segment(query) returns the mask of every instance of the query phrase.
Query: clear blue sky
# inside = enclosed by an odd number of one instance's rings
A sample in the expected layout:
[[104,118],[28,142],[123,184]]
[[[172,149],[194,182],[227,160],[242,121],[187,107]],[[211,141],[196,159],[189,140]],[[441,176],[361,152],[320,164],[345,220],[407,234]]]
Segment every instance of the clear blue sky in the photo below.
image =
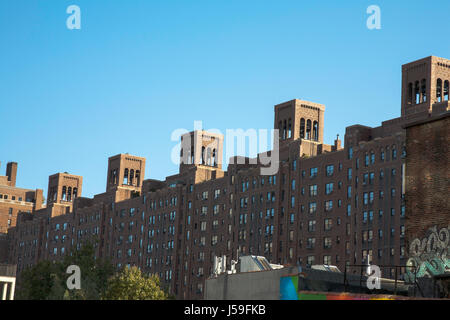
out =
[[[273,105],[296,98],[325,104],[325,143],[332,143],[337,133],[343,138],[346,126],[358,123],[376,127],[384,120],[400,116],[401,64],[432,55],[450,58],[449,27],[450,0],[423,1],[389,0],[316,1],[192,0],[187,1],[117,0],[9,0],[0,2],[0,160],[2,164],[0,174],[4,175],[7,160],[19,162],[18,186],[47,189],[48,175],[66,171],[84,176],[83,195],[90,196],[105,191],[108,156],[126,152],[147,158],[146,178],[162,179],[178,172],[178,167],[170,161],[170,153],[176,143],[170,140],[172,131],[178,128],[192,129],[194,120],[202,120],[205,128],[271,129],[273,125]],[[81,30],[69,30],[66,26],[66,7],[76,3],[81,9]],[[381,30],[368,30],[366,8],[373,3],[381,8]]]

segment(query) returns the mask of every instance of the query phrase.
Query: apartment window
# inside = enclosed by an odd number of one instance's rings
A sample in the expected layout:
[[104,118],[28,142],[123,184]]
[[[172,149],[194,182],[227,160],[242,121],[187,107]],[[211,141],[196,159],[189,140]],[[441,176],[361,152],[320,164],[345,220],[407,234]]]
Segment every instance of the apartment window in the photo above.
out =
[[308,256],[307,259],[307,264],[310,265],[314,265],[315,261],[315,256]]
[[352,190],[351,186],[348,186],[347,191],[347,198],[350,199],[351,199],[352,195]]
[[368,204],[369,198],[369,194],[365,192],[364,194],[363,192],[363,204],[366,205]]
[[309,195],[312,196],[317,196],[317,185],[311,185],[309,188]]
[[392,160],[396,160],[397,158],[397,151],[394,147],[392,150]]
[[353,157],[353,149],[354,148],[350,147],[348,149],[348,158],[350,161]]
[[294,239],[294,232],[295,231],[291,230],[289,232],[289,241],[293,241]]
[[362,255],[363,261],[366,261],[367,262],[366,258],[367,260],[367,250],[362,250]]
[[370,159],[371,164],[374,164],[375,162],[375,153],[373,152],[371,152]]
[[325,211],[331,211],[333,207],[333,201],[331,200],[327,200],[329,201],[325,201]]
[[331,256],[329,255],[325,255],[323,259],[324,263],[324,265],[331,265]]
[[308,230],[309,232],[313,232],[315,231],[316,221],[314,220],[310,220],[308,223]]
[[293,253],[293,248],[289,248],[289,258],[292,259],[294,254]]
[[333,183],[327,183],[326,186],[326,193],[327,195],[332,193],[333,191]]
[[310,178],[312,178],[316,177],[318,173],[318,169],[316,168],[311,168],[310,171]]
[[347,171],[347,176],[348,180],[351,180],[352,178],[352,168],[348,168]]
[[295,179],[293,179],[291,183],[291,189],[294,190],[295,190]]
[[371,186],[374,182],[374,173],[372,172],[370,173],[369,174],[369,183]]
[[324,220],[324,230],[326,231],[330,231],[332,228],[332,219],[328,218]]
[[367,242],[368,238],[368,233],[367,231],[363,231],[362,234],[362,238],[363,242]]
[[351,204],[348,204],[347,207],[347,216],[351,216]]
[[333,175],[334,169],[334,165],[327,165],[326,168],[326,175],[329,176]]
[[368,182],[368,173],[364,173],[366,174],[363,174],[363,185],[366,185]]
[[391,170],[391,176],[394,177],[396,176],[396,169],[394,168],[392,169]]
[[313,249],[315,248],[315,244],[316,240],[315,238],[307,238],[307,248],[309,249]]
[[373,239],[373,230],[368,230],[368,241],[372,241]]
[[395,192],[396,192],[395,188],[392,188],[391,191],[391,197],[395,197]]
[[315,213],[317,210],[317,206],[316,202],[310,202],[309,205],[309,213]]
[[295,198],[293,195],[291,198],[291,208],[294,208],[295,206]]
[[332,244],[332,241],[330,237],[325,237],[324,240],[323,247],[326,249],[331,248]]

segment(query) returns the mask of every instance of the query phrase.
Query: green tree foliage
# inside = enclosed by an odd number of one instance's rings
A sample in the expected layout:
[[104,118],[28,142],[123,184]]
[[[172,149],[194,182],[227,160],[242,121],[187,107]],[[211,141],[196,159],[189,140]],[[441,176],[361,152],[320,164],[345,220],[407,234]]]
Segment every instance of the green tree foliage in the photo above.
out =
[[[32,267],[27,269],[22,272],[16,293],[16,299],[31,300],[98,300],[102,299],[109,300],[159,300],[171,298],[161,289],[159,279],[156,275],[145,275],[136,267],[124,268],[116,274],[112,263],[108,260],[95,258],[95,247],[90,243],[86,243],[78,250],[74,250],[60,262],[42,261]],[[81,272],[81,289],[68,290],[67,285],[67,280],[70,275],[65,272],[70,265],[75,265],[79,267]]]
[[[34,300],[60,300],[64,299],[75,300],[98,300],[103,296],[107,288],[108,280],[114,273],[114,266],[107,260],[99,259],[95,259],[95,247],[90,243],[86,243],[78,250],[72,250],[72,254],[66,255],[63,261],[58,262],[42,261],[36,265],[23,271],[16,295],[16,299]],[[81,289],[68,290],[66,282],[70,275],[65,272],[70,265],[76,265],[80,267],[81,275]]]
[[32,268],[28,268],[23,271],[21,275],[20,284],[17,289],[15,297],[16,299],[35,300],[43,300],[49,297],[53,287],[55,278],[53,276],[57,271],[56,265],[49,261],[41,261]]
[[[92,244],[88,243],[81,247],[81,249],[74,251],[72,255],[67,255],[62,263],[63,271],[64,273],[69,265],[76,265],[80,267],[81,273],[81,290],[67,290],[66,295],[66,299],[98,300],[106,292],[108,280],[114,273],[114,268],[112,264],[109,260],[99,259],[95,259],[95,250]],[[64,288],[66,285],[67,274],[64,278]]]
[[166,300],[168,297],[166,293],[161,288],[158,276],[154,275],[147,275],[142,273],[139,268],[134,266],[132,267],[125,267],[120,272],[110,279],[106,293],[103,299],[108,300]]

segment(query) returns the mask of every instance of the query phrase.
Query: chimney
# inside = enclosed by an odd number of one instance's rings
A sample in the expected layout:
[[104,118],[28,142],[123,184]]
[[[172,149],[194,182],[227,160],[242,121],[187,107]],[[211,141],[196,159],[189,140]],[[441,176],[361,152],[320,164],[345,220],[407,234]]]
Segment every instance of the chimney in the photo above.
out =
[[15,188],[16,184],[17,169],[18,165],[17,162],[9,162],[7,165],[6,171],[6,175],[8,178],[9,183],[10,181],[10,186]]
[[337,137],[335,141],[334,142],[334,150],[336,151],[341,149],[341,140],[339,138],[339,134],[337,134]]
[[43,206],[43,190],[41,189],[36,189],[35,194],[35,203],[34,210],[38,210],[42,208]]

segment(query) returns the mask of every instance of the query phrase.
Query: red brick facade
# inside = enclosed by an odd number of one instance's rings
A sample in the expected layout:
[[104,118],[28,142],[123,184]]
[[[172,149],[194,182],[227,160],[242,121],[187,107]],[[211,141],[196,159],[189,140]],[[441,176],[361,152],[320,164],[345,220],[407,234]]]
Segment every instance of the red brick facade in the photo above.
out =
[[0,176],[0,263],[6,261],[7,257],[7,252],[6,237],[7,229],[16,225],[17,216],[19,212],[31,212],[42,207],[43,203],[43,191],[39,189],[35,190],[24,189],[16,187],[16,181],[18,166],[18,164],[14,162],[8,162],[6,169],[6,176]]
[[450,113],[446,112],[406,126],[407,145],[406,176],[407,195],[406,199],[408,204],[407,209],[407,219],[406,223],[407,231],[407,237],[410,243],[415,238],[422,238],[426,236],[426,231],[435,226],[439,229],[450,225],[449,197],[450,189],[450,173],[449,169],[450,141]]
[[[406,135],[403,126],[406,122],[427,117],[430,110],[448,109],[448,102],[436,102],[424,81],[427,94],[419,95],[417,103],[412,103],[408,86],[416,79],[428,79],[428,85],[437,75],[448,81],[446,65],[450,65],[450,60],[431,57],[417,61],[418,69],[414,68],[416,62],[404,66],[402,117],[386,121],[374,128],[358,125],[346,127],[344,149],[338,138],[332,146],[323,143],[323,123],[325,106],[295,99],[275,106],[275,128],[280,130],[280,149],[279,170],[275,175],[261,176],[259,164],[252,164],[248,158],[244,164],[230,164],[225,172],[221,166],[223,137],[198,130],[183,136],[180,173],[169,177],[164,181],[144,180],[145,158],[128,155],[116,155],[109,160],[106,192],[91,199],[81,197],[81,177],[73,175],[71,181],[77,182],[78,194],[69,201],[62,199],[62,183],[49,179],[57,198],[44,209],[22,214],[16,227],[10,229],[9,263],[18,264],[18,272],[42,259],[60,259],[72,247],[80,246],[86,239],[97,239],[97,255],[110,257],[118,267],[129,264],[139,266],[145,271],[158,274],[163,282],[177,298],[199,299],[203,297],[204,280],[211,274],[214,256],[226,255],[228,263],[240,255],[254,254],[266,256],[270,262],[290,265],[333,264],[343,270],[345,265],[366,263],[368,256],[371,263],[382,265],[402,265],[406,264],[405,233],[404,158],[406,154]],[[201,136],[208,137],[209,144],[190,144]],[[394,276],[392,269],[382,276]]]

